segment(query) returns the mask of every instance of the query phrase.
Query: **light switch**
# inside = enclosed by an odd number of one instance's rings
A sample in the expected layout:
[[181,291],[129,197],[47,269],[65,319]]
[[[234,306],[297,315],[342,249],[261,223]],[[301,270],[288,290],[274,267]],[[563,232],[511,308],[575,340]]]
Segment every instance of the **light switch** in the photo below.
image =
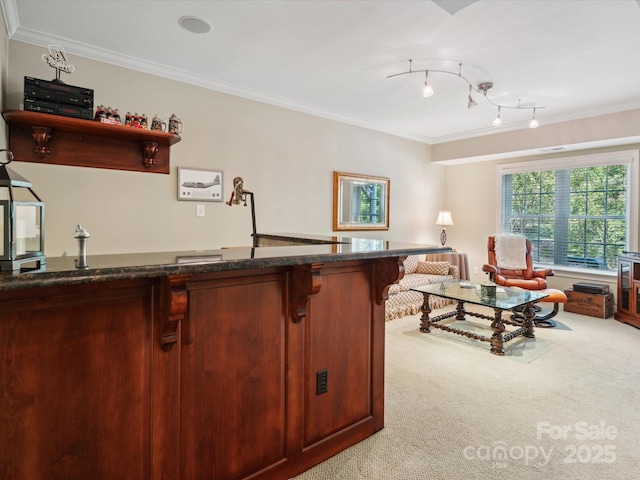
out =
[[196,205],[196,216],[199,217],[205,217],[205,205],[198,204],[200,205]]

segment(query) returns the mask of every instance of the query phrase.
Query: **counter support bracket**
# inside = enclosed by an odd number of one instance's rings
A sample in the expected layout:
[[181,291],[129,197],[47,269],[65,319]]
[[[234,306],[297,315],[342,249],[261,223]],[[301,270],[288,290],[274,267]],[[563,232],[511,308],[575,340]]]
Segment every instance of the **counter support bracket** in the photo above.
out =
[[163,351],[168,351],[178,342],[180,325],[184,319],[188,305],[188,292],[185,284],[190,280],[191,275],[186,274],[184,275],[175,275],[162,278],[162,293],[163,301],[162,312],[161,347]]
[[388,292],[390,285],[400,280],[404,277],[404,266],[403,262],[406,256],[400,257],[391,257],[382,259],[375,264],[374,277],[375,301],[379,305],[388,299]]
[[307,303],[310,297],[315,295],[320,291],[322,284],[322,276],[320,270],[324,264],[322,263],[314,263],[309,265],[295,266],[292,268],[290,289],[291,305],[291,314],[293,323],[299,323],[307,314]]

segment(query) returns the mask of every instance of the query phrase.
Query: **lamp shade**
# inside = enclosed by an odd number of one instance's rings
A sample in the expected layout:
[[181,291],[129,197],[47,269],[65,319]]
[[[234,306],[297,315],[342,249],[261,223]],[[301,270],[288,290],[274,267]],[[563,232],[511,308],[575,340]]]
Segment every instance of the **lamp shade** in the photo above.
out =
[[450,211],[440,211],[437,218],[436,225],[445,226],[450,226],[454,225],[451,215]]

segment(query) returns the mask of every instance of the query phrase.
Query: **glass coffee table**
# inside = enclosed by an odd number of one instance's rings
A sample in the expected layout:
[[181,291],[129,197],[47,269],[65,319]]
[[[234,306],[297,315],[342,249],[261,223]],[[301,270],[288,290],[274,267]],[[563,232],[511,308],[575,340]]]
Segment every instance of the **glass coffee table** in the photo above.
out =
[[[490,353],[497,355],[504,355],[504,343],[509,341],[521,335],[528,338],[535,338],[533,320],[535,316],[534,303],[548,296],[548,293],[497,286],[494,293],[488,293],[478,284],[465,281],[450,281],[411,288],[410,290],[422,293],[424,297],[422,311],[420,331],[430,333],[432,327],[477,340],[491,343]],[[457,321],[465,321],[467,315],[491,321],[490,327],[493,332],[491,337],[449,326],[439,323],[454,316]],[[430,294],[457,301],[456,310],[430,318],[429,298]],[[494,309],[494,317],[466,310],[466,304],[474,304]],[[525,318],[520,324],[508,319],[503,319],[503,312],[509,312],[515,309]],[[520,327],[512,331],[506,331],[505,324]]]

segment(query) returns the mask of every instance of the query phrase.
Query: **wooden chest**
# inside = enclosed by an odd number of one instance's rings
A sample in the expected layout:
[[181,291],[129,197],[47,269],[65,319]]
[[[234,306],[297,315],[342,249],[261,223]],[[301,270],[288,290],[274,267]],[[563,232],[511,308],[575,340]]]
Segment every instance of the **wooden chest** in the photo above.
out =
[[565,291],[568,300],[564,305],[564,311],[569,312],[592,316],[600,318],[610,318],[613,314],[613,294],[597,294],[578,292],[571,289]]

